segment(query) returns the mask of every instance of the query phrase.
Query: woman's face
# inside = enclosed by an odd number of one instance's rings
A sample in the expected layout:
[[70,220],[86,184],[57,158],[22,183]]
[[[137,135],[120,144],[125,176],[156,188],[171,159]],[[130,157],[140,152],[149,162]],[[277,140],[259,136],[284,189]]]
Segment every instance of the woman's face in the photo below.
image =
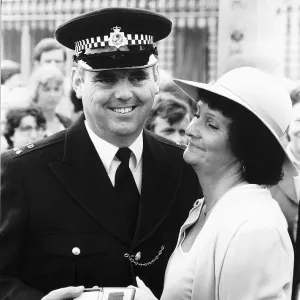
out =
[[63,95],[63,83],[59,82],[58,81],[54,79],[50,79],[45,83],[40,83],[37,93],[37,104],[41,107],[46,111],[53,111],[55,110]]
[[10,138],[13,143],[13,146],[18,148],[26,145],[40,139],[44,137],[44,133],[42,128],[38,128],[36,120],[36,118],[31,115],[27,115],[22,118],[19,125],[15,130],[13,136]]
[[205,172],[215,172],[218,170],[226,170],[226,168],[231,166],[237,159],[233,154],[229,142],[229,125],[231,124],[232,120],[226,117],[219,111],[210,109],[207,104],[200,101],[198,103],[198,108],[197,112],[186,130],[186,134],[188,135],[188,145],[184,153],[184,160],[188,163],[193,166],[196,171],[198,169]]
[[298,103],[293,106],[293,117],[289,127],[288,133],[290,138],[290,145],[291,149],[299,161],[300,159],[300,103]]

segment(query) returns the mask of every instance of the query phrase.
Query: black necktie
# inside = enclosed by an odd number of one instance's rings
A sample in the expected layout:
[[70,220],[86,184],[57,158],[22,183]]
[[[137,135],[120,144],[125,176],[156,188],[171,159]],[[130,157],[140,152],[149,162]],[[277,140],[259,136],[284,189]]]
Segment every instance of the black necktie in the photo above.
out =
[[133,175],[129,167],[129,162],[131,151],[129,148],[120,148],[116,154],[117,158],[121,161],[121,163],[118,168],[115,175],[115,189],[117,196],[118,205],[121,210],[122,214],[119,220],[122,223],[120,224],[127,233],[130,238],[133,238],[136,230],[136,226],[139,206],[140,198],[139,192],[136,185]]

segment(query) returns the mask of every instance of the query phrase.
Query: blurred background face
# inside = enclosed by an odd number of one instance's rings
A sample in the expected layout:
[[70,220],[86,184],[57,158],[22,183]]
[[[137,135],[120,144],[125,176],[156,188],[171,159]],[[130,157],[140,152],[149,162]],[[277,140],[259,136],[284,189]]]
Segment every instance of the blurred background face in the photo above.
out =
[[43,130],[37,127],[37,123],[35,118],[33,116],[29,115],[25,116],[21,119],[19,127],[15,128],[15,131],[13,136],[11,137],[14,147],[21,147],[40,139],[43,138]]
[[40,63],[41,65],[44,64],[51,64],[55,65],[64,75],[65,69],[64,53],[62,49],[55,49],[53,50],[41,53]]
[[292,120],[290,124],[288,133],[290,138],[290,146],[292,151],[296,157],[296,158],[300,160],[300,103],[298,103],[293,106],[293,116]]
[[187,114],[182,120],[178,122],[171,125],[168,121],[167,119],[162,118],[159,116],[157,116],[154,122],[154,133],[178,143],[183,144],[187,144],[188,137],[186,136],[185,131],[190,121],[188,114]]
[[43,108],[44,111],[54,111],[63,96],[63,83],[58,81],[54,79],[50,79],[45,83],[40,83],[37,92],[37,102],[39,106]]

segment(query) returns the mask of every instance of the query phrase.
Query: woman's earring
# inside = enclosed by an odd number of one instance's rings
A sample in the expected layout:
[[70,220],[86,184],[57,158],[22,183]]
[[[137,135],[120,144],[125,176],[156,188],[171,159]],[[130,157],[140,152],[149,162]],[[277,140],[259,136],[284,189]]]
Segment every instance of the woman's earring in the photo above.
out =
[[244,163],[242,165],[243,172],[245,173],[246,171],[246,167]]

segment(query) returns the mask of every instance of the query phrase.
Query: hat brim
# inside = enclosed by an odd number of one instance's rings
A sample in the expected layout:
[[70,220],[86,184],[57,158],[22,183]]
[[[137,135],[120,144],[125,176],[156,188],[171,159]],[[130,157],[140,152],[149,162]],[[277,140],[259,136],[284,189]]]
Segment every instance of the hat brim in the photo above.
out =
[[292,161],[277,133],[274,130],[253,108],[244,101],[240,97],[224,87],[218,84],[208,84],[191,81],[182,80],[178,79],[174,79],[175,84],[186,94],[190,97],[193,101],[198,102],[199,98],[199,95],[201,95],[201,90],[216,95],[224,97],[237,103],[241,105],[253,113],[256,117],[260,119],[262,123],[266,126],[276,139],[283,150],[285,154],[285,161],[283,167],[284,171],[292,175],[293,176],[297,176],[299,173],[298,169]]
[[89,59],[87,55],[86,58],[76,60],[79,66],[85,70],[94,72],[106,70],[131,69],[135,69],[148,68],[156,64],[159,61],[155,55],[147,53],[137,53],[123,52],[119,52],[116,54],[112,54],[101,57],[94,58],[92,57]]

